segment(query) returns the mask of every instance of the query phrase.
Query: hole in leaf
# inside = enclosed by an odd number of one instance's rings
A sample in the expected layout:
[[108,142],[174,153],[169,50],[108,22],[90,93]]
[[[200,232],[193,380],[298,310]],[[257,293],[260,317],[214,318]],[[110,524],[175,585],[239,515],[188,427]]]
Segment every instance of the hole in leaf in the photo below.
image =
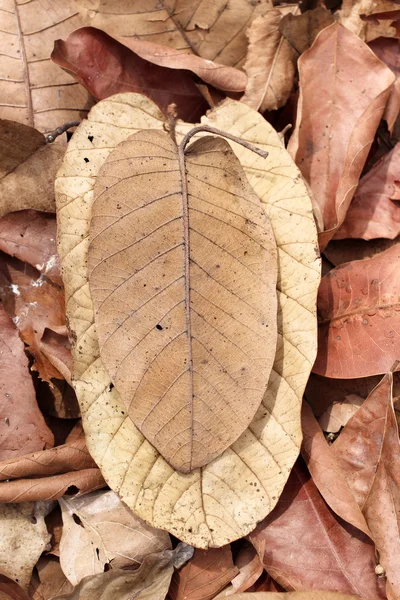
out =
[[93,143],[94,136],[92,135],[88,135],[88,140]]
[[86,157],[84,157],[85,164],[86,163],[90,162],[88,161],[90,160]]
[[159,324],[157,324],[156,327],[156,329],[161,331],[162,329],[163,331],[163,327]]
[[73,512],[72,517],[75,523],[82,527],[84,527],[84,526],[81,520],[77,514]]

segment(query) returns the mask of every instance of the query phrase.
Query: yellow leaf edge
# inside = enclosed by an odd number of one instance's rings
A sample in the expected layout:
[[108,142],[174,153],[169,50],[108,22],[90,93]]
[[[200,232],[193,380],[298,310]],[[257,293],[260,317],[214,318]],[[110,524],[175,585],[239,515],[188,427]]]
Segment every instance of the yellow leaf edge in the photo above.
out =
[[[300,413],[301,399],[316,353],[317,341],[316,296],[320,279],[320,262],[311,202],[304,181],[276,132],[258,113],[240,102],[227,100],[202,119],[202,123],[212,125],[244,139],[270,152],[266,160],[237,144],[231,143],[255,191],[260,198],[271,221],[278,247],[278,339],[276,357],[265,397],[251,425],[229,449],[205,467],[186,475],[174,471],[142,435],[127,416],[121,400],[102,364],[95,330],[93,308],[87,277],[88,236],[95,178],[108,155],[116,145],[140,129],[163,129],[164,117],[150,100],[138,94],[125,93],[103,100],[93,107],[70,141],[55,183],[58,226],[58,244],[66,295],[68,324],[73,342],[74,386],[80,404],[88,448],[110,486],[133,512],[153,526],[167,530],[180,539],[199,548],[218,547],[245,536],[274,508],[299,452],[301,441]],[[181,138],[193,125],[178,123],[176,137]]]

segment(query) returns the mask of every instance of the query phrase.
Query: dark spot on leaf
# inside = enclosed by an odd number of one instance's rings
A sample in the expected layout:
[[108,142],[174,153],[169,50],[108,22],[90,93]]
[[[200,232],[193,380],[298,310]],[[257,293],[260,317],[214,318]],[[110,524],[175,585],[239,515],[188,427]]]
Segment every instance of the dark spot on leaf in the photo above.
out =
[[162,329],[163,331],[163,327],[159,324],[157,324],[156,327],[156,329],[161,331]]
[[85,163],[89,163],[89,159],[86,157],[84,157],[84,159]]

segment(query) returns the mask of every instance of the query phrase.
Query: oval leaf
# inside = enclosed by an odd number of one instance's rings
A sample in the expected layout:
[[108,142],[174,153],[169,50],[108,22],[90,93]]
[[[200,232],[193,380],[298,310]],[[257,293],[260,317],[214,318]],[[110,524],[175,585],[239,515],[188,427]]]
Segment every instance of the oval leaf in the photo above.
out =
[[274,360],[276,341],[276,248],[271,227],[258,198],[247,182],[240,164],[227,142],[221,138],[205,137],[193,143],[185,152],[166,132],[145,130],[130,137],[112,152],[99,173],[94,191],[89,258],[89,281],[102,360],[125,405],[131,420],[173,467],[182,472],[189,472],[208,463],[234,442],[250,423],[262,400]]

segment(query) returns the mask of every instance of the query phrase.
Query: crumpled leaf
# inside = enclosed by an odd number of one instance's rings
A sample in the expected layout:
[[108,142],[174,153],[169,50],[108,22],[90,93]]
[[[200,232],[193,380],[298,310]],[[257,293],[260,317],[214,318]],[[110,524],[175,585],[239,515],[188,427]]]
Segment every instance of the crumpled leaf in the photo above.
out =
[[43,134],[33,128],[16,122],[5,120],[0,120],[0,217],[13,211],[31,208],[43,211],[54,212],[54,179],[65,150],[58,144],[46,144]]
[[0,503],[20,503],[24,502],[56,500],[60,498],[65,494],[78,496],[103,488],[106,484],[99,469],[92,468],[69,472],[46,477],[33,477],[32,479],[26,478],[0,482]]
[[393,376],[390,371],[371,393],[357,413],[353,416],[331,448],[354,495],[362,510],[371,531],[374,542],[379,553],[379,560],[386,574],[386,591],[389,600],[396,600],[400,593],[400,539],[398,534],[400,523],[400,479],[398,466],[400,459],[400,447],[398,427],[394,412],[392,394]]
[[62,286],[59,261],[56,245],[56,221],[54,215],[33,210],[22,210],[10,213],[0,219],[0,250],[16,258],[33,266],[42,274],[58,285]]
[[232,558],[232,553],[229,545],[221,548],[211,548],[207,550],[195,550],[193,557],[189,562],[180,569],[174,572],[168,594],[169,600],[213,600],[217,593],[225,587],[237,574],[238,570],[233,563]]
[[174,569],[174,565],[178,566],[183,559],[184,563],[190,556],[188,549],[179,544],[175,550],[164,550],[158,553],[148,554],[144,559],[139,569],[133,571],[120,569],[112,569],[107,572],[85,577],[75,588],[72,593],[59,596],[53,600],[117,600],[130,600],[134,598],[140,600],[165,600]]
[[50,61],[50,55],[55,37],[67,34],[82,24],[74,0],[65,0],[61,3],[33,4],[22,2],[7,2],[1,10],[2,32],[0,50],[2,57],[0,72],[0,94],[2,101],[0,108],[0,118],[14,120],[35,127],[41,131],[49,131],[68,121],[79,120],[85,116],[93,102],[86,90],[74,82],[70,75],[56,68]]
[[185,148],[176,144],[165,131],[141,131],[119,144],[103,165],[96,180],[91,220],[88,259],[89,286],[94,305],[96,330],[99,339],[101,360],[124,403],[130,419],[172,467],[185,474],[209,463],[235,442],[251,422],[262,401],[274,360],[277,335],[277,314],[276,293],[277,263],[276,246],[271,225],[258,198],[248,183],[238,160],[226,140],[216,136],[203,137]]
[[396,30],[391,25],[390,21],[380,23],[374,16],[369,22],[365,17],[369,18],[374,13],[380,11],[391,10],[395,8],[396,0],[343,0],[341,9],[335,13],[335,18],[344,26],[365,41],[370,41],[378,37],[383,36],[392,37],[396,35]]
[[0,306],[0,440],[0,460],[7,460],[27,453],[52,447],[54,443],[54,437],[46,424],[37,404],[32,380],[28,367],[28,360],[25,354],[23,342],[19,339],[17,330],[1,304]]
[[65,41],[56,39],[51,59],[69,72],[98,99],[103,99],[117,93],[126,92],[136,92],[145,94],[150,98],[166,113],[169,104],[176,104],[179,116],[189,121],[197,121],[208,107],[190,72],[184,70],[180,71],[152,64],[103,31],[88,26],[73,32]]
[[45,476],[91,468],[95,468],[96,466],[87,449],[84,438],[83,437],[76,440],[60,446],[14,458],[0,462],[0,481],[15,479],[22,477]]
[[393,72],[396,76],[388,102],[383,117],[387,122],[389,132],[392,134],[399,113],[400,105],[400,59],[399,54],[400,44],[400,40],[380,37],[369,43],[369,47],[371,48],[381,61],[385,63]]
[[33,568],[44,550],[50,539],[45,523],[44,518],[51,508],[50,503],[33,503],[28,502],[19,504],[0,504],[0,537],[1,541],[0,558],[0,572],[17,582],[24,590],[28,588]]
[[272,7],[272,0],[261,0],[255,4],[252,0],[230,0],[229,4],[224,0],[216,0],[212,3],[202,0],[193,5],[193,0],[180,0],[179,4],[171,3],[166,0],[137,0],[134,4],[118,3],[113,0],[78,0],[77,4],[85,24],[102,29],[112,36],[116,37],[123,36],[152,42],[173,48],[185,53],[190,52],[201,57],[227,65],[240,68],[243,64],[247,48],[246,29],[257,15]]
[[166,532],[152,528],[137,517],[122,503],[113,491],[98,491],[76,498],[61,497],[59,501],[62,511],[63,527],[60,545],[60,561],[63,572],[72,585],[76,585],[85,577],[104,572],[106,564],[113,569],[131,568],[140,566],[147,554],[164,551],[172,547],[169,536]]
[[301,54],[310,48],[319,32],[326,27],[333,23],[334,18],[331,12],[322,6],[318,6],[316,9],[308,10],[301,14],[295,15],[291,13],[284,15],[279,25],[280,32],[289,43],[291,47]]
[[328,432],[335,433],[339,432],[341,428],[345,426],[348,421],[355,413],[361,405],[364,400],[362,397],[355,394],[350,394],[344,398],[344,400],[335,402],[326,409],[319,418],[318,421],[321,428],[324,432]]
[[54,556],[47,555],[40,558],[34,571],[29,590],[32,600],[48,600],[64,593],[67,594],[73,591],[73,586],[69,583],[62,570],[58,559]]
[[[276,502],[284,482],[297,455],[301,437],[298,416],[300,402],[315,352],[315,295],[319,280],[319,261],[316,255],[316,235],[306,188],[276,133],[260,115],[242,103],[227,101],[202,121],[241,137],[270,153],[267,162],[240,146],[233,146],[255,191],[262,201],[271,221],[278,247],[280,270],[278,285],[278,317],[279,327],[277,352],[269,386],[259,411],[249,428],[230,449],[203,470],[184,475],[174,472],[145,440],[126,416],[124,406],[102,365],[93,322],[93,309],[87,282],[86,264],[90,214],[95,177],[112,148],[137,130],[162,128],[162,114],[143,96],[123,94],[97,104],[71,140],[66,160],[56,182],[57,192],[60,255],[64,270],[69,322],[74,343],[74,377],[89,449],[113,489],[133,511],[156,527],[163,528],[196,546],[223,545],[248,533]],[[179,138],[190,127],[178,125]],[[270,455],[277,450],[276,459]]]
[[390,152],[377,163],[372,168],[360,181],[343,223],[335,235],[335,239],[354,238],[360,238],[367,240],[378,238],[388,238],[393,239],[400,234],[400,203],[395,201],[400,199],[400,182],[399,175],[400,153],[400,142]]
[[280,24],[284,15],[291,15],[299,11],[297,4],[292,6],[271,9],[264,14],[255,18],[252,22],[247,32],[249,43],[244,69],[248,78],[245,92],[241,100],[252,108],[263,112],[267,110],[275,110],[285,105],[293,88],[296,58],[294,50],[280,31]]
[[21,339],[27,344],[27,348],[34,358],[33,370],[37,370],[41,378],[48,381],[52,378],[62,378],[60,372],[53,364],[47,355],[51,350],[48,345],[42,346],[41,342],[44,337],[46,328],[60,333],[60,344],[69,345],[65,327],[65,303],[63,290],[33,268],[25,263],[4,255],[0,257],[0,272],[3,276],[0,280],[0,297],[8,313],[12,315],[13,321],[20,333]]
[[309,590],[318,587],[321,595],[333,589],[342,594],[351,594],[372,600],[385,599],[384,583],[375,576],[375,549],[369,538],[335,515],[327,506],[309,475],[303,462],[299,460],[292,472],[276,508],[249,536],[250,540],[255,546],[266,569],[276,581],[286,588],[311,594]]
[[395,76],[371,51],[358,37],[340,25],[335,23],[321,32],[310,49],[303,54],[298,61],[300,76],[300,95],[296,125],[287,147],[310,186],[314,196],[314,211],[320,233],[319,238],[321,249],[325,247],[344,219],[388,99]]
[[329,272],[321,281],[318,299],[319,323],[319,335],[318,354],[312,370],[316,373],[335,378],[349,378],[370,376],[387,372],[398,357],[398,339],[397,324],[400,319],[399,295],[397,274],[400,263],[400,246],[396,245],[371,258],[342,264]]

